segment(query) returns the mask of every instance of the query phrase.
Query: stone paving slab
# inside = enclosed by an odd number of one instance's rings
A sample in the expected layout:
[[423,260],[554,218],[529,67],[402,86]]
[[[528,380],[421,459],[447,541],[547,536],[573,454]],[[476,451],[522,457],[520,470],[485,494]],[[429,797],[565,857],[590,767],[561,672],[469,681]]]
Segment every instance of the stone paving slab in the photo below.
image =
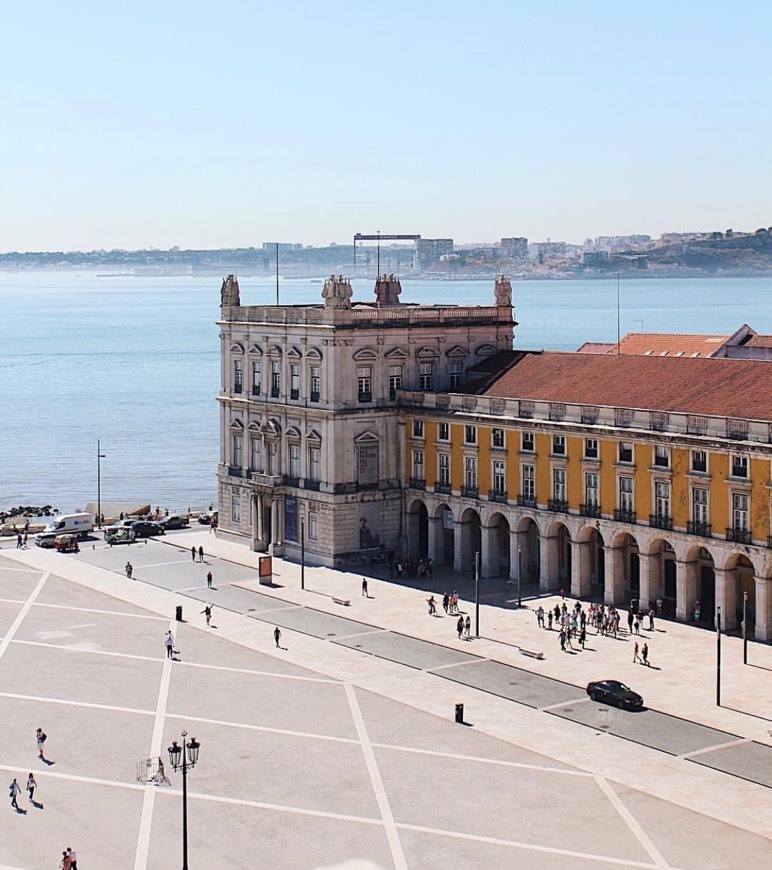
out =
[[4,635],[9,629],[17,617],[22,606],[22,603],[12,603],[0,602],[0,634]]
[[321,639],[340,638],[350,635],[372,632],[383,632],[380,628],[364,623],[305,607],[294,607],[268,612],[249,614],[252,618],[293,630]]
[[605,704],[593,702],[587,696],[579,702],[549,710],[550,714],[577,722],[673,755],[681,755],[737,739],[734,735],[653,710],[625,711]]
[[478,657],[436,644],[388,631],[379,632],[335,641],[333,642],[375,656],[422,670],[430,670],[444,666],[476,661],[480,661]]
[[238,613],[247,614],[251,612],[261,612],[299,606],[267,595],[261,595],[250,590],[243,589],[236,585],[215,585],[213,589],[208,589],[203,582],[199,587],[185,589],[183,594],[199,601],[211,602],[222,608]]
[[509,699],[534,708],[541,708],[582,698],[582,690],[576,687],[495,661],[479,660],[468,665],[434,671],[438,676]]
[[768,788],[772,788],[772,750],[768,746],[752,741],[720,748],[689,758],[690,761],[724,772],[738,776]]
[[[50,577],[36,599],[36,605],[45,604],[75,608],[96,609],[108,612],[132,614],[158,620],[158,615],[149,611],[118,599],[77,585],[61,577],[55,575]],[[25,600],[31,589],[28,589],[24,596]]]

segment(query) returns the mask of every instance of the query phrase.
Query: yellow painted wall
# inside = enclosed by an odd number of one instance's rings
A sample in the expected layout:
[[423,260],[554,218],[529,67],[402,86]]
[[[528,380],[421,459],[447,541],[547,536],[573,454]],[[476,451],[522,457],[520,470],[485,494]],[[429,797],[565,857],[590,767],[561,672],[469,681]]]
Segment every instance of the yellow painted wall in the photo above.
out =
[[729,489],[725,482],[729,473],[729,454],[709,453],[708,468],[710,474],[709,495],[710,520],[714,534],[724,534],[725,529],[729,526]]
[[648,522],[649,515],[654,514],[653,505],[653,485],[652,474],[649,470],[654,465],[654,445],[640,442],[634,442],[635,481],[634,486],[635,510],[638,521]]
[[602,514],[611,514],[617,506],[617,489],[616,478],[617,470],[615,466],[617,455],[617,441],[599,440],[599,455],[601,460],[600,475],[600,502]]
[[584,480],[583,476],[584,470],[581,461],[583,455],[584,443],[583,438],[579,437],[568,436],[566,440],[567,460],[567,500],[572,510],[578,510],[584,499]]
[[670,448],[671,466],[673,470],[671,493],[671,513],[674,526],[686,527],[687,521],[691,521],[691,480],[686,475],[690,468],[691,457],[689,449],[679,448]]

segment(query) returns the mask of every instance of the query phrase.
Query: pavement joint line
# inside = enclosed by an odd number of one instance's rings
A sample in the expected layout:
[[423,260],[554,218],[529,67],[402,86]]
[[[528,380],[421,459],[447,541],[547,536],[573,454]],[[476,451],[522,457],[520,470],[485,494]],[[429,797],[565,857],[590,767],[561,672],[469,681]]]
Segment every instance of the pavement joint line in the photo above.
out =
[[162,656],[155,657],[136,654],[115,652],[110,650],[85,648],[73,646],[66,646],[62,644],[55,644],[38,641],[34,641],[18,639],[13,639],[11,642],[15,644],[42,647],[59,650],[70,653],[80,653],[106,656],[158,663],[164,661]]
[[738,738],[738,739],[713,745],[678,755],[676,757],[689,760],[695,757],[733,746],[753,743],[754,741],[749,738]]
[[205,669],[218,670],[235,673],[240,673],[291,680],[337,685],[342,685],[342,680],[324,677],[314,677],[292,674],[286,674],[268,671],[211,664],[199,662],[195,662],[179,661],[174,663],[183,667],[201,668]]
[[428,673],[433,673],[437,671],[463,666],[475,665],[488,660],[484,659],[480,659],[476,661],[461,661],[435,666],[427,670]]
[[18,599],[0,598],[0,603],[11,604],[23,604],[25,599]]
[[353,685],[346,683],[345,689],[351,713],[367,768],[373,790],[383,822],[385,832],[396,870],[407,870],[408,866],[386,790],[369,737],[366,726]]
[[29,701],[39,703],[47,703],[101,710],[113,712],[126,713],[149,716],[155,715],[155,711],[138,708],[134,708],[90,702],[78,701],[70,699],[60,699],[48,697],[28,695],[16,693],[0,692],[0,698],[5,698],[13,700]]
[[300,731],[255,724],[213,719],[208,717],[190,716],[186,714],[167,711],[167,718],[182,719],[186,721],[232,728],[283,735],[293,737],[341,743],[352,745],[359,745],[359,740],[354,738]]
[[[182,564],[185,560],[180,560],[176,561],[167,561],[163,562],[146,564],[141,566],[141,570],[144,570],[157,567],[166,567],[173,564]],[[203,564],[201,563],[192,563],[195,564]]]
[[38,569],[30,568],[26,568],[10,567],[4,566],[0,568],[0,571],[5,571],[17,573],[32,573],[37,574],[41,573]]
[[657,848],[619,796],[605,778],[597,775],[596,782],[606,796],[609,802],[621,817],[640,844],[651,857],[656,867],[668,868],[671,866]]
[[386,629],[372,629],[367,631],[357,632],[349,634],[335,634],[334,636],[330,636],[320,639],[328,641],[348,639],[379,634],[388,633]]
[[[164,662],[159,687],[149,757],[160,757],[162,750],[163,732],[169,697],[173,659],[167,655]],[[144,793],[138,832],[134,866],[135,870],[146,870],[149,860],[150,840],[156,789],[147,789]],[[174,621],[169,621],[170,632],[176,627]],[[183,741],[182,753],[187,752]]]
[[[120,788],[135,791],[143,790],[146,786],[140,783],[106,779],[54,771],[50,769],[37,771],[35,776],[44,779],[56,779],[68,782],[75,782],[92,785]],[[24,774],[29,771],[29,764],[23,767],[10,765],[0,764],[0,772]]]
[[0,642],[0,660],[2,658],[35,601],[50,576],[50,572],[44,572],[21,608],[8,631]]
[[106,610],[95,608],[88,608],[56,604],[41,602],[35,602],[34,606],[37,607],[57,609],[71,611],[104,615],[108,615],[138,619],[147,619],[166,622],[167,618],[150,613],[146,614],[139,614],[117,611]]
[[579,697],[579,699],[560,702],[555,704],[537,708],[535,708],[541,712],[546,712],[550,713],[568,706],[571,705],[571,706],[582,703],[587,703],[590,701],[589,697]]

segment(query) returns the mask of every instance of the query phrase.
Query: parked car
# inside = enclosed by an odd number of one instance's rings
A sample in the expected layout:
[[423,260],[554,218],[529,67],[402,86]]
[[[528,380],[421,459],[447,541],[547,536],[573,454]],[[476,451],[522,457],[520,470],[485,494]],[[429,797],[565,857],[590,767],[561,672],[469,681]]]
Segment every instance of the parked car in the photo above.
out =
[[57,535],[54,542],[54,547],[57,551],[66,553],[71,552],[79,553],[80,550],[78,542],[78,535],[69,533],[65,534]]
[[205,525],[211,525],[216,520],[218,515],[218,511],[214,510],[210,510],[203,512],[199,515],[198,520],[199,523]]
[[58,536],[57,532],[45,532],[35,535],[35,545],[44,548],[54,548],[55,541]]
[[120,527],[116,528],[110,527],[104,531],[104,540],[111,546],[117,544],[126,543],[130,544],[134,542],[136,538],[136,534],[133,528]]
[[132,528],[133,524],[138,520],[134,517],[132,518],[127,518],[120,520],[116,521],[108,526],[105,526],[103,530],[106,531],[116,530],[126,528]]
[[165,534],[163,526],[160,523],[141,520],[133,523],[131,527],[133,530],[137,538],[142,537],[148,537],[161,535]]
[[608,679],[599,681],[590,682],[587,686],[587,693],[592,700],[614,705],[622,709],[639,709],[643,707],[643,698],[620,681]]
[[185,515],[170,515],[159,520],[159,524],[166,530],[170,530],[187,528],[189,525],[189,518]]

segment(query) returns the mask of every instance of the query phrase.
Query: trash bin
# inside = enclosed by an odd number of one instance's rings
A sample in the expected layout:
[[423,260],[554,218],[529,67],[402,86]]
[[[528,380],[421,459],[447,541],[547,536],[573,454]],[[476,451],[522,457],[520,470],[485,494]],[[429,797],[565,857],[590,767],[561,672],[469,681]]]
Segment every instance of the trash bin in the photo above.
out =
[[182,622],[183,620],[183,610],[182,605],[177,605],[176,608],[176,621]]
[[464,720],[464,703],[457,703],[455,706],[455,722],[458,723],[463,724]]

